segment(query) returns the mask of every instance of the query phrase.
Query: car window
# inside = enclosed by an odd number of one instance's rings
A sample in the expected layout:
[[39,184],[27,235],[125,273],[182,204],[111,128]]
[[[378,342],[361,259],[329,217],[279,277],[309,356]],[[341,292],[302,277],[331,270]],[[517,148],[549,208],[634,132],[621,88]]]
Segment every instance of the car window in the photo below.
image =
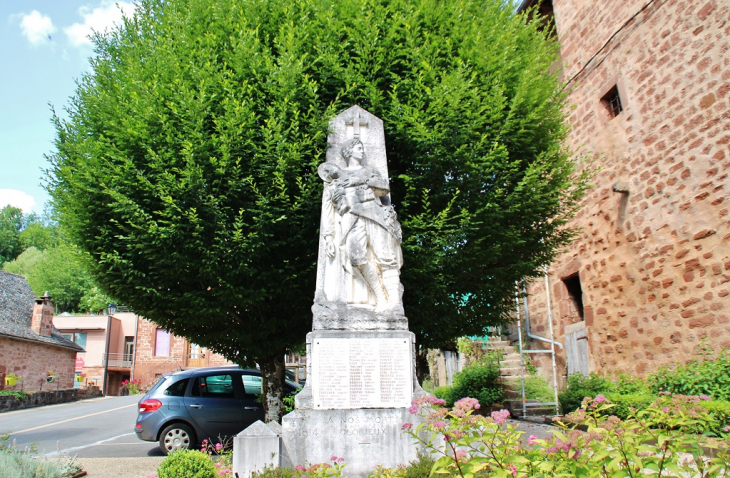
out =
[[158,381],[150,388],[149,393],[153,392],[159,388],[163,384],[167,382],[167,381],[170,377],[169,373],[168,375],[164,375],[160,377]]
[[189,379],[184,379],[176,382],[170,385],[164,392],[165,395],[172,396],[183,397],[189,380]]
[[218,375],[204,376],[196,378],[191,391],[191,395],[196,396],[212,398],[234,398],[234,392],[232,376],[228,373],[223,375]]
[[262,392],[262,380],[260,376],[250,375],[246,375],[242,375],[244,388],[245,392],[247,396],[259,396]]

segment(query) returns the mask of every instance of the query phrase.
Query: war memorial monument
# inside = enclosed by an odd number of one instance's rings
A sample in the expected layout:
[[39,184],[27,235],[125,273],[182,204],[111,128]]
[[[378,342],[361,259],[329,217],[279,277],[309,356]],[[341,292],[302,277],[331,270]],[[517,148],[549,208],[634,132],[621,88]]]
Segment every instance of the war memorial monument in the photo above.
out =
[[418,421],[408,410],[412,400],[425,395],[415,376],[415,341],[403,309],[400,270],[402,265],[401,230],[391,201],[383,125],[381,120],[358,106],[353,106],[331,120],[325,161],[317,169],[324,184],[312,331],[307,336],[307,384],[297,396],[295,410],[283,417],[282,425],[256,423],[239,434],[234,445],[234,469],[242,478],[266,464],[291,466],[301,464],[328,463],[333,456],[345,458],[347,476],[365,476],[379,465],[394,467],[416,459],[418,450],[412,437],[400,431],[404,423]]

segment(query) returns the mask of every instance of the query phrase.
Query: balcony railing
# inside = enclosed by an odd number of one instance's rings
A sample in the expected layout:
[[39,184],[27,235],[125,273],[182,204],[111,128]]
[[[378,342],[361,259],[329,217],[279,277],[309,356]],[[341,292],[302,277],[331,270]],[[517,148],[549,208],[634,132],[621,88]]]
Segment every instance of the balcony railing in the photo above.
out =
[[104,356],[102,362],[102,366],[106,366],[108,361],[108,367],[119,368],[124,368],[131,369],[132,363],[132,355],[123,353],[109,353]]

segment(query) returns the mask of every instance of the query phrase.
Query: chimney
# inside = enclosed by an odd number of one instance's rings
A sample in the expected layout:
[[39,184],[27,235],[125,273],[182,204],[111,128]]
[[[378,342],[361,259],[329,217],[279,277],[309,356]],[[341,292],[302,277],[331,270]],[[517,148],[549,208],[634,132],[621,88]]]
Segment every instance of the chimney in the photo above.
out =
[[54,310],[48,291],[47,290],[41,298],[35,300],[31,323],[31,328],[41,336],[51,336],[53,314]]

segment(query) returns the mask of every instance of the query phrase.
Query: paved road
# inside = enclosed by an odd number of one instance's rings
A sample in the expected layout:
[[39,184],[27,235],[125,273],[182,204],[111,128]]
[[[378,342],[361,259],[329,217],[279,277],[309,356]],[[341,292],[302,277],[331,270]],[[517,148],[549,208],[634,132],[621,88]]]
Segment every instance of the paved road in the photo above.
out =
[[67,453],[83,458],[141,457],[163,456],[156,443],[140,441],[136,437],[133,428],[137,414],[137,403],[142,395],[121,397],[107,397],[4,413],[0,414],[0,433],[10,433],[10,439],[15,441],[17,447],[30,446],[35,443],[38,455],[55,456],[58,452]]

